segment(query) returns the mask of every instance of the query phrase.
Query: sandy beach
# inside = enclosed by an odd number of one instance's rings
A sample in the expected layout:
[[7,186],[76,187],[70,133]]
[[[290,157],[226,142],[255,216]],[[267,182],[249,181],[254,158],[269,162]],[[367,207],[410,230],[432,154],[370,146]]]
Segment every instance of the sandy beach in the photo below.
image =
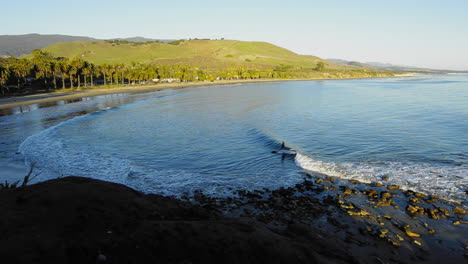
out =
[[120,93],[140,93],[151,92],[166,89],[180,89],[196,87],[210,86],[227,85],[247,83],[281,82],[290,81],[304,81],[331,80],[380,78],[411,77],[417,74],[413,73],[405,73],[403,74],[395,74],[394,76],[378,77],[345,78],[335,78],[329,79],[325,78],[309,79],[260,79],[238,80],[223,80],[210,82],[208,81],[200,82],[178,83],[166,83],[141,86],[127,86],[107,88],[96,87],[94,88],[83,88],[79,90],[69,91],[59,91],[23,96],[13,96],[4,98],[0,98],[0,109],[4,109],[14,107],[26,105],[52,102],[62,100],[68,100],[80,98]]

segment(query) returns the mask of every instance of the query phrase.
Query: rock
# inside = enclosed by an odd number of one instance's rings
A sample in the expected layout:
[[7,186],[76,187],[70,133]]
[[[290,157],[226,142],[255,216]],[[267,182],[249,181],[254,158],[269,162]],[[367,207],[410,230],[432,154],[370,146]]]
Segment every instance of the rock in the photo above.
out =
[[351,204],[349,205],[343,204],[341,204],[340,207],[344,209],[352,209],[355,207]]
[[414,197],[410,198],[409,202],[415,204],[416,203],[420,203],[420,201],[417,197]]
[[399,247],[401,246],[399,243],[391,239],[387,239],[388,242],[394,246]]
[[373,198],[377,199],[378,197],[378,193],[379,195],[378,191],[371,189],[367,189],[362,192],[370,198]]
[[369,215],[369,211],[368,213],[366,210],[360,209],[362,210],[358,212],[352,211],[348,211],[348,214],[351,216],[358,216],[363,217]]
[[416,233],[411,231],[412,230],[406,229],[408,230],[405,230],[406,235],[410,237],[420,237],[420,235]]
[[412,242],[417,245],[420,246],[422,246],[422,243],[416,240],[413,240]]
[[319,178],[315,180],[315,183],[318,184],[322,183],[324,181],[320,178]]
[[352,190],[346,187],[344,191],[343,192],[344,195],[348,195],[352,194]]
[[372,186],[377,187],[381,187],[384,185],[378,182],[374,182],[372,185]]
[[426,195],[422,193],[415,192],[414,195],[419,198],[424,198]]
[[404,241],[404,238],[399,235],[396,235],[396,238],[400,241]]
[[418,213],[422,215],[423,213],[424,215],[424,208],[418,206],[408,205],[406,209],[410,214],[414,214]]
[[389,179],[389,177],[387,176],[383,176],[381,179],[384,181],[388,181]]
[[379,232],[383,234],[386,234],[390,231],[387,229],[380,229]]
[[383,215],[384,218],[388,220],[391,220],[393,218],[389,215]]
[[105,262],[107,261],[107,257],[101,253],[99,253],[97,257],[97,262]]
[[400,188],[400,186],[398,185],[388,185],[387,188],[389,190],[396,190]]
[[381,195],[381,199],[388,199],[392,197],[392,194],[388,192],[384,191],[382,193],[381,191],[380,197]]
[[429,217],[432,219],[438,220],[439,218],[438,214],[436,213],[440,212],[436,209],[429,209],[428,212]]
[[446,209],[439,207],[438,209],[442,214],[442,216],[447,217],[445,216],[449,216],[449,211]]
[[430,234],[434,234],[437,232],[433,229],[429,229],[428,232]]
[[350,180],[349,182],[352,184],[359,184],[362,183],[358,180]]
[[377,203],[377,206],[384,207],[389,206],[391,205],[393,201],[390,199],[388,200],[382,200]]
[[325,182],[329,182],[334,183],[335,181],[335,179],[330,177],[326,177],[324,181]]
[[454,224],[452,225],[457,226],[461,224],[461,222],[460,221],[456,221],[452,223]]
[[459,207],[457,207],[453,209],[453,213],[456,214],[460,215],[464,215],[466,214],[466,210],[463,209]]
[[379,232],[381,234],[378,236],[382,238],[386,236],[389,231],[388,229],[380,229]]

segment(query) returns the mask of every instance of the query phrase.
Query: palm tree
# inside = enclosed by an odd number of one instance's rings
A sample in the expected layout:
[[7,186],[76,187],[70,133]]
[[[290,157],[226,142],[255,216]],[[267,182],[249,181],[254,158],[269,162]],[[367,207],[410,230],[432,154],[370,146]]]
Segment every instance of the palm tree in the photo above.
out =
[[39,50],[34,50],[32,51],[33,57],[32,61],[35,67],[36,74],[36,78],[43,78],[44,80],[44,85],[48,90],[48,87],[47,80],[50,75],[51,71],[51,62],[52,58],[50,54],[46,52]]
[[113,78],[116,84],[118,85],[119,83],[119,78],[120,64],[116,64],[118,65],[114,65],[112,66],[113,72]]
[[6,84],[10,76],[10,68],[8,64],[2,65],[0,63],[0,87],[2,91],[2,95],[5,95],[5,88],[8,89],[8,87],[4,84]]
[[73,71],[76,76],[78,83],[78,88],[82,87],[81,86],[81,80],[80,76],[85,63],[83,59],[79,58],[75,58],[70,62],[73,69]]
[[102,72],[104,83],[104,85],[107,85],[106,74],[107,76],[109,65],[107,64],[103,64],[99,67],[101,74]]
[[62,87],[64,86],[63,84],[62,61],[61,61],[57,59],[51,62],[51,66],[53,78],[54,89],[57,89],[57,77],[62,76]]
[[91,80],[91,87],[95,86],[94,85],[94,81],[93,78],[94,76],[99,77],[101,74],[101,67],[97,65],[91,64],[91,76],[90,74]]
[[74,88],[74,77],[77,73],[78,72],[76,67],[71,63],[73,62],[70,62],[66,65],[70,68],[68,70],[68,74],[70,81],[70,88]]
[[70,73],[71,68],[68,58],[64,58],[64,59],[60,61],[60,64],[62,76],[62,88],[64,89],[66,88],[65,81],[67,78],[70,79],[70,88],[74,88],[73,87],[72,77]]
[[15,60],[12,66],[12,70],[15,75],[16,75],[17,79],[17,88],[19,89],[21,85],[20,82],[22,78],[23,80],[29,74],[31,70],[31,66],[30,62],[26,59],[22,58],[23,59],[15,59]]
[[50,75],[51,71],[51,65],[50,61],[49,61],[44,58],[40,58],[42,59],[37,60],[35,64],[36,72],[36,78],[43,78],[44,82],[44,87],[48,89],[49,88],[48,85],[47,80]]
[[108,75],[110,78],[110,85],[113,85],[113,76],[116,70],[115,67],[115,65],[109,65],[108,70]]
[[[118,76],[117,79],[117,81],[119,77],[121,80],[121,84],[124,85],[125,83],[125,73],[127,69],[125,64],[117,64],[116,67],[116,76]],[[118,80],[117,83],[118,85]]]
[[86,61],[84,61],[84,65],[82,69],[82,71],[84,78],[84,86],[87,87],[87,79],[88,75],[90,75],[92,71],[91,66],[92,64]]

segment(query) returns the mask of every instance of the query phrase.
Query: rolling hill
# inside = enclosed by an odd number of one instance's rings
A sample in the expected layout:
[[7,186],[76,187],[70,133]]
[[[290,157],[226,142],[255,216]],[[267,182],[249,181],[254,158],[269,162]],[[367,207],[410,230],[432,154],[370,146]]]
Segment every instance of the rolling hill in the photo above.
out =
[[163,64],[186,64],[199,66],[208,69],[216,69],[240,66],[260,68],[273,68],[282,65],[296,69],[314,69],[318,62],[324,62],[327,69],[345,70],[350,69],[356,69],[356,67],[327,61],[314,56],[300,55],[286,49],[264,42],[250,42],[231,40],[182,40],[169,43],[156,42],[148,43],[137,43],[117,41],[80,41],[65,43],[57,43],[43,49],[54,56],[71,58],[78,57],[97,64],[110,63],[108,64],[120,63],[129,64],[133,62]]

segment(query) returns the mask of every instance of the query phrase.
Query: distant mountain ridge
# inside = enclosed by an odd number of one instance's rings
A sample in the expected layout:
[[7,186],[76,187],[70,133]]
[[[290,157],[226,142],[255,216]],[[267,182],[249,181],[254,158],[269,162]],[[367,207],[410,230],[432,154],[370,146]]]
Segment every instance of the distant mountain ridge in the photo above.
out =
[[150,41],[158,41],[166,43],[168,43],[175,40],[176,39],[154,39],[142,37],[137,36],[137,37],[124,38],[120,38],[110,39],[113,40],[117,40],[133,42],[142,43]]
[[[90,38],[92,37],[78,36],[62,35],[58,34],[48,35],[37,34],[33,33],[34,34],[16,35],[0,35],[0,56],[6,56],[19,57],[31,53],[32,50],[37,49],[41,49],[54,44],[58,43],[80,41],[99,41],[102,39]],[[169,42],[173,40],[164,40],[152,39],[141,37],[132,37],[130,38],[118,38],[118,40],[125,40],[131,42],[142,42],[153,41],[157,40],[163,42]]]
[[355,61],[351,61],[340,59],[325,59],[332,62],[337,63],[364,68],[372,70],[390,71],[397,72],[406,72],[429,73],[468,73],[468,71],[442,70],[438,69],[423,68],[412,66],[408,66],[396,65],[388,63],[374,62],[368,62],[364,63]]
[[17,57],[28,54],[35,49],[41,49],[47,46],[60,42],[87,41],[96,41],[97,39],[81,36],[55,35],[28,34],[27,34],[25,35],[0,35],[0,56],[10,56]]

